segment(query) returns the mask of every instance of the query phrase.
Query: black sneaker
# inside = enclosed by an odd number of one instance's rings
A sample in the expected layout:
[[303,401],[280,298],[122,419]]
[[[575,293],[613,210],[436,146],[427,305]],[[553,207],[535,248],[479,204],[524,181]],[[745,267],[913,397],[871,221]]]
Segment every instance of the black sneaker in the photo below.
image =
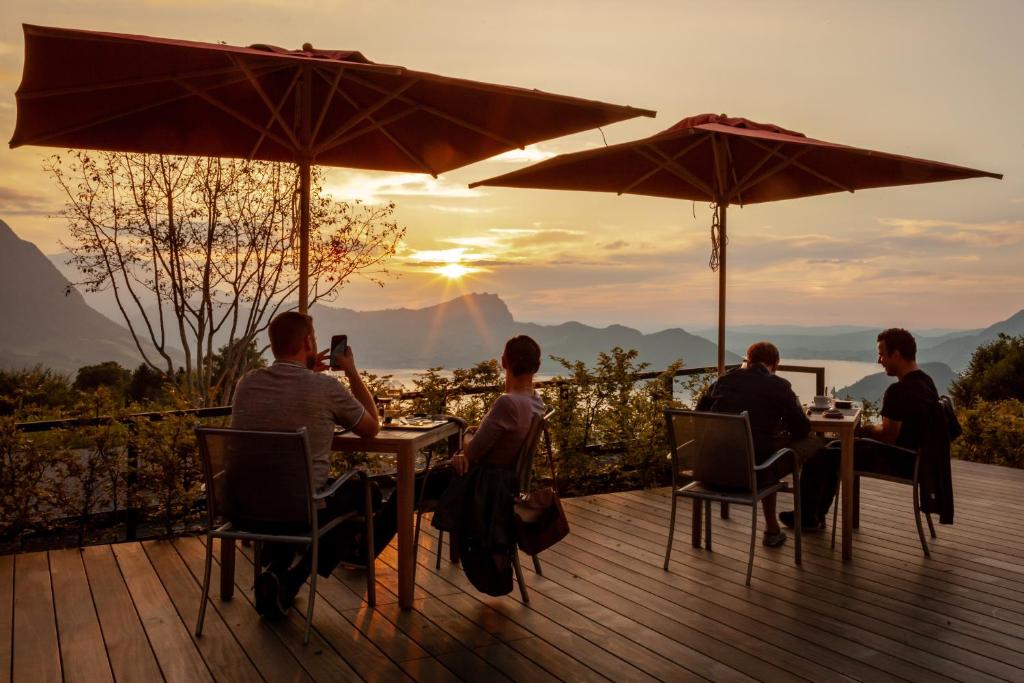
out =
[[[778,514],[779,520],[782,524],[788,528],[795,528],[795,511],[783,511]],[[805,531],[813,531],[822,528],[822,523],[817,519],[809,519],[805,517],[802,521],[801,529]]]
[[280,601],[280,582],[274,573],[268,571],[262,573],[257,577],[254,590],[256,611],[262,616],[271,620],[279,620],[285,618],[287,614]]
[[774,533],[765,532],[762,541],[763,545],[767,547],[777,547],[781,545],[786,541],[787,537],[786,533],[780,530]]

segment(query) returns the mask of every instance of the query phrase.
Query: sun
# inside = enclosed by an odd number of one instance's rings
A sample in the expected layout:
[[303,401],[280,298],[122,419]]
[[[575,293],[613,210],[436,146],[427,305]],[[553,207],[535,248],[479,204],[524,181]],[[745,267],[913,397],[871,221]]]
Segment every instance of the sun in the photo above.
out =
[[456,263],[451,263],[435,268],[434,272],[445,277],[450,280],[458,280],[471,273],[476,272],[476,269]]

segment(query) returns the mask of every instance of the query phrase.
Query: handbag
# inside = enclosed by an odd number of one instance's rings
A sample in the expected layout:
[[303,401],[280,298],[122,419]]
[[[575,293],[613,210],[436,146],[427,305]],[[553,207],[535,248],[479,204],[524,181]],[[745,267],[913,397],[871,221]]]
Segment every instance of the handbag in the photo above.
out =
[[517,497],[514,504],[517,543],[520,548],[529,555],[535,555],[551,547],[564,538],[570,531],[569,524],[557,493],[550,487],[545,487]]
[[[514,512],[517,541],[518,546],[529,555],[533,556],[551,547],[568,535],[570,531],[569,523],[556,491],[551,487],[544,487],[533,491],[520,494],[514,501]],[[550,441],[546,439],[548,446],[548,458],[552,476],[552,481],[557,483],[550,446]]]

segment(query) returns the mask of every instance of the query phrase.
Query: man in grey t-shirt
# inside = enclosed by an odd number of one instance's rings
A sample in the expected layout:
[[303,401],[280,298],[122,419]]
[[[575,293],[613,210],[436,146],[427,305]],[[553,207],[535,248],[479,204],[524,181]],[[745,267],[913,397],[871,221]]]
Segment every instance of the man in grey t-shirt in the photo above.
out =
[[[374,400],[357,370],[351,348],[334,360],[348,378],[350,391],[336,379],[323,373],[329,351],[318,352],[312,317],[292,311],[280,314],[271,321],[268,332],[275,361],[270,367],[251,371],[237,383],[232,404],[232,428],[251,430],[293,430],[306,427],[313,467],[314,487],[321,490],[328,481],[331,447],[335,426],[340,425],[363,437],[373,437],[379,430],[379,419]],[[311,571],[311,558],[308,549],[295,566],[291,566],[295,555],[295,545],[268,543],[264,546],[263,559],[269,563],[269,570],[258,577],[256,587],[256,609],[265,616],[281,618]],[[319,513],[321,524],[350,510],[354,496],[352,490],[344,487],[327,501]],[[322,548],[338,540],[329,533],[321,541]]]

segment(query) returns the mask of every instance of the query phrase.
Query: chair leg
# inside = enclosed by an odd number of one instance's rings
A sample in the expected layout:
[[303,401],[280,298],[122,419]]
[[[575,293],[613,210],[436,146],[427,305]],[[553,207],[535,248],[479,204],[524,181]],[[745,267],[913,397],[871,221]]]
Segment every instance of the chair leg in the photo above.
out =
[[[375,586],[375,557],[374,553],[375,547],[371,491],[369,479],[365,478],[365,497],[366,504],[364,513],[366,522],[366,559],[367,603],[369,607],[374,607],[376,603]],[[314,576],[317,566],[314,560]]]
[[438,540],[436,561],[435,565],[435,569],[440,569],[442,556],[443,541],[444,535],[444,531],[440,530],[438,532]]
[[675,528],[678,498],[673,491],[671,510],[668,533],[664,565],[664,570],[668,570]]
[[937,537],[933,523],[930,513],[925,513],[925,517],[928,525],[931,538],[937,538]]
[[522,571],[519,559],[519,553],[518,548],[514,548],[512,559],[517,581],[519,586],[523,604],[529,604],[529,598]]
[[802,561],[802,513],[800,489],[800,478],[799,465],[794,469],[793,478],[794,519],[795,537],[795,564],[800,565]]
[[746,585],[750,587],[757,532],[758,505],[756,503],[751,506],[752,514],[752,526],[749,553],[746,580]]
[[838,514],[838,510],[841,500],[840,492],[841,484],[837,488],[835,497],[832,504],[832,513],[831,547],[834,551],[836,542],[836,534]]
[[712,528],[711,505],[711,501],[707,500],[704,505],[705,527],[705,547],[708,551],[712,549]]
[[255,590],[257,579],[262,570],[262,541],[255,541],[253,544],[253,590]]
[[205,563],[203,585],[201,596],[201,602],[198,615],[195,636],[200,637],[202,632],[209,593],[209,586],[211,577],[213,545],[213,538],[208,535],[206,545]]
[[852,526],[853,529],[859,529],[860,492],[860,476],[855,474],[853,484],[853,503]]
[[730,504],[727,502],[720,502],[720,515],[721,519],[729,519],[730,511]]
[[319,538],[314,538],[311,544],[312,564],[312,570],[310,574],[310,580],[308,597],[306,625],[303,644],[308,645],[310,638],[313,615],[315,602],[318,572],[318,558]]
[[539,576],[543,576],[543,574],[538,555],[533,555],[532,558],[535,573]]
[[921,545],[926,558],[930,557],[929,551],[923,529],[921,518],[922,514],[920,510],[919,501],[919,490],[917,484],[915,483],[912,489],[913,493],[913,507],[916,525]]
[[413,558],[414,564],[419,554],[418,553],[420,533],[421,528],[422,512],[417,508],[416,515],[414,533]]

